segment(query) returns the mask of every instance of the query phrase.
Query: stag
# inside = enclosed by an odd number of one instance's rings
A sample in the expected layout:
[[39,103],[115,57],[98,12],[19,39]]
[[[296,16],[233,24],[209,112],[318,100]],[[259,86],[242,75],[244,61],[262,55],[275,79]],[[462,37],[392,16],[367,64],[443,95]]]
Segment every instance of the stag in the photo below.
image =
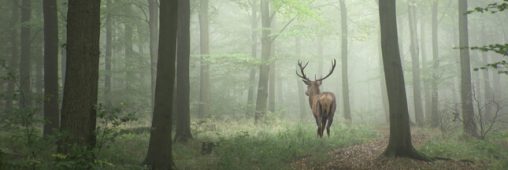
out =
[[322,83],[322,81],[329,77],[333,72],[336,65],[335,58],[332,62],[332,67],[329,73],[325,76],[319,79],[312,81],[307,77],[304,71],[308,64],[308,61],[304,66],[301,61],[298,61],[298,65],[301,73],[296,72],[297,76],[300,77],[307,86],[307,90],[305,93],[309,98],[309,104],[310,106],[318,127],[317,132],[318,136],[322,138],[324,129],[326,126],[326,130],[328,137],[330,134],[330,127],[333,121],[333,117],[336,109],[336,102],[335,95],[330,92],[320,92],[319,88]]

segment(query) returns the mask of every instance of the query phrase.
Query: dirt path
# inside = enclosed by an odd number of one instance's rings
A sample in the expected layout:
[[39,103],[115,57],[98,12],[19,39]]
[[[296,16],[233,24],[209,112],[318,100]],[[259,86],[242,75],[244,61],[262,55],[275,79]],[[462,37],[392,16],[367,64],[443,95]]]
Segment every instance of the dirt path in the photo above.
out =
[[[379,158],[379,156],[387,146],[388,136],[386,131],[381,131],[382,137],[376,139],[369,142],[335,150],[328,153],[330,160],[319,163],[316,163],[312,158],[308,157],[296,161],[292,164],[293,169],[458,169],[462,170],[473,169],[486,169],[485,163],[472,163],[468,162],[451,160],[447,161],[440,160],[431,162],[426,162],[403,158],[389,159]],[[413,136],[412,137],[413,144],[417,149],[430,139],[430,135],[422,133],[412,132]]]

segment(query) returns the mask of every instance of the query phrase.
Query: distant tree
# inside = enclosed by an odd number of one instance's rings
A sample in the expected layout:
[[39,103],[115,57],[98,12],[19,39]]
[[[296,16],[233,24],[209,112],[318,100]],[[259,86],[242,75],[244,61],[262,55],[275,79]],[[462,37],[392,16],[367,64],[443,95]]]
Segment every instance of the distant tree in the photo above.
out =
[[464,131],[466,135],[474,137],[478,137],[477,127],[474,118],[474,113],[472,97],[471,66],[470,62],[469,47],[469,43],[467,11],[467,0],[458,0],[459,10],[458,9],[459,29],[459,40],[460,54],[461,76],[461,95],[462,115],[463,125]]
[[396,5],[395,0],[384,0],[379,2],[379,10],[381,30],[382,54],[389,102],[390,118],[390,133],[388,146],[382,155],[389,157],[407,157],[422,160],[429,160],[427,157],[416,151],[411,142],[411,135],[409,123],[409,118],[406,94],[403,74],[399,49],[397,30],[396,11]]
[[421,96],[421,87],[420,60],[419,53],[417,35],[416,12],[415,5],[414,1],[408,1],[408,16],[410,35],[410,47],[412,62],[413,87],[413,98],[415,110],[415,121],[418,126],[423,126],[424,122],[424,118],[423,111]]
[[272,40],[270,39],[271,29],[270,7],[268,0],[261,0],[260,6],[261,14],[262,29],[261,46],[261,50],[262,62],[263,62],[260,66],[259,81],[257,93],[256,103],[255,118],[256,123],[260,121],[265,114],[267,110],[268,86],[269,73],[270,69],[270,65],[267,63],[270,58],[271,46]]
[[105,56],[105,68],[104,93],[105,102],[107,107],[111,107],[112,103],[111,104],[112,76],[112,41],[113,37],[112,18],[112,0],[106,0],[106,18],[105,22],[106,32],[105,37],[106,35]]
[[348,32],[347,13],[347,9],[345,4],[345,0],[340,0],[341,25],[341,33],[342,31],[341,38],[342,36],[341,45],[342,71],[342,89],[344,118],[350,123],[352,121],[350,105],[349,88],[348,61]]
[[9,34],[10,40],[10,58],[8,62],[8,66],[7,70],[8,70],[9,79],[7,82],[6,94],[7,98],[5,109],[8,113],[12,111],[14,107],[15,95],[15,90],[16,84],[15,79],[18,65],[19,67],[19,62],[17,62],[19,57],[19,38],[18,34],[19,16],[19,0],[11,0],[11,9],[12,9],[10,18],[9,25],[11,25],[11,29],[9,30],[10,36]]
[[83,147],[90,151],[95,145],[96,141],[95,129],[96,125],[98,85],[99,63],[100,12],[100,0],[73,0],[68,2],[67,27],[67,65],[61,115],[61,131],[64,135],[59,144],[58,149],[60,153],[68,154],[67,159],[84,159],[87,161],[93,161],[94,157],[91,153],[82,155],[82,152],[76,152],[75,149]]
[[44,27],[44,101],[44,136],[48,136],[53,134],[59,127],[59,109],[58,96],[59,98],[58,89],[58,35],[57,12],[57,5],[56,0],[44,0],[43,3]]
[[[259,22],[258,15],[258,5],[259,5],[256,0],[251,0],[253,1],[249,1],[251,8],[251,57],[254,59],[257,58],[258,44],[258,20]],[[256,73],[256,68],[252,67],[249,74],[249,85],[248,94],[247,105],[249,110],[247,112],[248,115],[253,114],[254,110],[255,93]]]
[[31,56],[31,52],[32,48],[31,44],[31,39],[32,39],[30,22],[32,14],[32,0],[21,0],[21,32],[20,36],[21,42],[21,48],[19,64],[19,76],[20,96],[20,100],[19,104],[20,108],[25,109],[32,106],[31,103],[32,98],[31,83],[31,60],[32,62]]
[[[132,79],[134,79],[133,75],[134,75],[132,67],[133,63],[134,52],[133,49],[133,36],[134,32],[133,23],[129,21],[127,18],[123,24],[124,26],[123,44],[124,48],[124,77],[124,86],[126,91],[128,91],[132,90],[132,83],[133,83]],[[125,16],[129,16],[133,12],[131,3],[127,3],[123,10]]]
[[439,94],[438,87],[438,76],[437,71],[439,68],[439,59],[438,36],[438,16],[437,18],[438,10],[438,0],[434,0],[433,2],[432,9],[432,44],[433,62],[433,66],[432,64],[433,69],[431,83],[431,103],[431,126],[435,128],[440,126],[441,118],[438,107]]
[[200,52],[201,56],[200,63],[201,61],[200,70],[200,89],[199,106],[198,115],[202,117],[209,114],[210,108],[210,86],[209,65],[207,61],[206,61],[210,54],[209,41],[209,0],[200,0],[199,18],[200,32]]
[[172,154],[172,143],[171,136],[172,118],[174,86],[176,74],[175,63],[176,59],[177,37],[177,9],[178,1],[160,1],[160,28],[158,53],[157,70],[154,106],[151,129],[150,133],[150,137],[147,155],[144,163],[150,166],[151,169],[175,169]]
[[176,95],[178,100],[176,102],[176,116],[177,114],[176,128],[175,141],[179,141],[184,142],[192,138],[190,126],[190,101],[189,97],[190,93],[189,67],[190,51],[190,4],[189,0],[179,0],[178,3],[179,6],[178,11],[178,21],[177,64],[177,82]]

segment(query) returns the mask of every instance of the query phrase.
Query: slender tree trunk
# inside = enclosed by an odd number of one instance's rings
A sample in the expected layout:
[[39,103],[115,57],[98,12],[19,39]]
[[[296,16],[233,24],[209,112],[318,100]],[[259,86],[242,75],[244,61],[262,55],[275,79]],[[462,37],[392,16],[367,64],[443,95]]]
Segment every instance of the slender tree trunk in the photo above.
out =
[[[421,77],[423,88],[423,111],[423,115],[427,115],[425,117],[425,121],[430,122],[431,114],[431,97],[432,95],[430,86],[431,84],[429,80],[430,80],[428,74],[430,71],[428,57],[429,57],[428,53],[427,42],[427,31],[425,27],[428,26],[424,23],[424,19],[420,19],[420,45],[422,61],[422,66],[421,71],[422,79]],[[426,10],[421,10],[420,14],[423,16],[429,11]]]
[[112,31],[112,17],[111,13],[112,9],[112,0],[107,0],[106,3],[106,9],[107,7],[106,15],[106,19],[105,23],[106,29],[106,44],[105,51],[106,49],[105,56],[105,74],[104,89],[105,95],[104,93],[105,102],[107,107],[111,107],[112,105],[111,91],[112,83],[112,36],[113,38]]
[[19,35],[18,31],[19,27],[18,28],[19,20],[19,1],[15,0],[11,0],[12,8],[11,18],[8,24],[12,26],[9,32],[10,32],[10,52],[11,52],[8,66],[8,73],[13,77],[9,77],[7,84],[6,92],[7,100],[5,109],[7,114],[8,113],[12,112],[14,107],[14,101],[18,99],[15,96],[15,86],[17,75],[16,73],[19,66],[18,60],[19,56]]
[[390,117],[390,130],[389,143],[383,155],[389,157],[409,157],[415,159],[428,160],[425,156],[418,153],[414,148],[411,141],[411,133],[409,123],[409,116],[405,88],[404,79],[399,49],[397,32],[396,9],[395,0],[384,0],[379,3],[379,11],[381,27],[381,32],[382,48],[384,68],[389,101]]
[[[300,78],[296,77],[297,84],[298,90],[299,107],[300,113],[299,117],[301,122],[303,122],[305,119],[305,115],[307,112],[304,93],[305,93],[304,86],[303,88],[303,83]],[[298,37],[295,42],[295,47],[297,58],[301,58],[301,39],[302,38]]]
[[350,103],[349,91],[348,60],[348,34],[347,15],[347,11],[346,6],[344,0],[340,0],[341,20],[341,25],[342,39],[341,43],[342,71],[342,85],[344,117],[350,124],[352,120],[351,116]]
[[154,102],[155,90],[156,66],[157,66],[158,47],[159,21],[158,23],[159,17],[159,8],[157,0],[148,0],[149,8],[149,25],[150,41],[151,71],[151,103],[153,107]]
[[199,116],[203,117],[209,113],[210,109],[210,102],[209,98],[210,93],[209,89],[210,84],[209,71],[209,65],[207,60],[209,57],[209,16],[208,12],[209,4],[209,0],[200,0],[199,23],[200,21],[200,49],[201,59],[200,82],[200,87],[199,110]]
[[176,96],[179,98],[176,102],[176,112],[178,121],[176,121],[176,128],[175,141],[185,142],[192,138],[190,126],[190,101],[189,97],[190,93],[189,67],[190,53],[190,2],[187,0],[179,0],[178,15],[178,22],[177,63],[177,87]]
[[[69,159],[74,159],[82,157],[74,154],[82,154],[83,152],[76,152],[76,149],[83,147],[91,150],[95,145],[96,138],[95,134],[96,122],[96,110],[98,89],[99,55],[100,17],[100,0],[74,0],[68,2],[67,29],[67,50],[68,54],[66,75],[63,99],[62,107],[61,128],[64,138],[59,143],[59,152],[66,154],[70,154]],[[94,157],[90,152],[86,152],[84,160],[89,161],[93,161]]]
[[472,89],[470,61],[469,50],[468,28],[467,13],[466,15],[467,7],[467,0],[459,0],[459,32],[460,52],[461,74],[461,91],[462,115],[464,130],[465,134],[474,137],[478,137],[477,127],[474,118],[474,112],[472,98]]
[[431,100],[432,104],[431,105],[431,127],[435,128],[440,126],[441,118],[439,111],[439,106],[438,102],[439,98],[438,87],[438,80],[439,82],[437,70],[439,69],[439,58],[438,35],[438,20],[437,16],[438,12],[438,0],[434,0],[432,8],[432,43],[433,63],[432,68],[431,90],[432,88]]
[[56,0],[43,0],[44,28],[44,94],[44,136],[47,137],[54,134],[59,127],[59,113],[58,96],[59,98],[58,89],[58,38],[57,9],[57,5]]
[[[490,71],[488,70],[481,70],[482,74],[482,80],[484,84],[483,92],[484,96],[485,106],[485,111],[487,120],[490,121],[494,117],[494,113],[492,113],[492,107],[489,103],[493,101],[492,94],[492,87],[490,83],[491,82],[490,77]],[[481,52],[482,64],[482,65],[486,65],[489,64],[488,57],[485,52]],[[488,35],[488,33],[485,29],[485,24],[483,24],[481,30],[482,28],[481,32],[485,35]],[[480,37],[482,39],[480,39],[483,44],[487,43],[484,38]]]
[[[124,80],[124,85],[126,92],[128,92],[132,89],[132,85],[131,84],[135,82],[134,81],[130,81],[135,78],[133,77],[134,73],[133,68],[131,66],[134,61],[133,56],[134,58],[133,51],[133,36],[134,32],[133,29],[133,25],[130,21],[126,21],[124,24],[124,54],[124,71],[125,75]],[[131,9],[131,4],[128,4],[126,8],[124,9],[125,15],[130,15],[132,10]]]
[[[258,21],[257,12],[258,10],[256,1],[252,1],[251,8],[252,6],[251,13],[251,56],[253,59],[257,58],[258,42]],[[252,67],[250,71],[249,78],[249,87],[248,91],[247,108],[248,108],[247,115],[251,115],[254,111],[254,107],[255,103],[254,102],[255,98],[256,78],[256,68]]]
[[413,89],[415,112],[415,119],[418,126],[423,126],[424,122],[424,118],[421,97],[421,92],[420,63],[418,45],[416,23],[416,14],[414,1],[408,2],[409,15],[409,27],[411,40],[410,47],[412,61]]
[[177,44],[177,9],[178,1],[160,1],[160,24],[159,45],[158,53],[157,72],[155,92],[155,99],[150,138],[148,151],[145,163],[149,165],[151,169],[176,169],[173,161],[172,152],[171,128],[172,124],[173,93],[175,78],[176,44]]
[[262,27],[261,50],[261,57],[262,55],[261,61],[258,85],[256,102],[255,121],[257,124],[261,121],[266,113],[267,109],[268,87],[268,83],[270,68],[269,61],[271,57],[270,55],[272,43],[270,35],[271,33],[271,24],[269,11],[269,2],[271,1],[265,0],[261,0],[261,15]]
[[[270,65],[269,85],[268,90],[269,88],[268,97],[268,110],[273,113],[274,111],[275,113],[275,107],[276,103],[275,98],[276,88],[275,90],[276,82],[278,81],[276,78],[276,61],[273,61]],[[274,45],[272,42],[272,48],[271,46],[272,52],[271,56],[275,55],[274,54]]]
[[21,109],[26,109],[32,106],[31,103],[32,96],[30,75],[31,71],[31,48],[32,50],[31,43],[31,28],[30,23],[32,13],[31,0],[21,0],[21,32],[20,36],[21,42],[21,50],[19,71],[20,99],[19,105]]

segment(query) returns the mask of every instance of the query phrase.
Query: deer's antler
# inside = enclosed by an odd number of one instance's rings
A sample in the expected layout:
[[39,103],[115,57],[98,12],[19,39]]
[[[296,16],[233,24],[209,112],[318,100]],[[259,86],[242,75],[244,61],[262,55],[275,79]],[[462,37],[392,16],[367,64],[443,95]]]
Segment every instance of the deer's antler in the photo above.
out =
[[324,77],[316,80],[317,81],[321,81],[329,77],[333,72],[336,65],[336,61],[334,58],[332,62],[332,67],[329,73]]
[[300,74],[299,74],[297,69],[296,74],[296,75],[304,80],[305,83],[306,81],[306,83],[311,81],[305,74],[304,69],[307,67],[308,63],[308,62],[303,65],[301,61],[298,61],[298,65],[300,69]]

